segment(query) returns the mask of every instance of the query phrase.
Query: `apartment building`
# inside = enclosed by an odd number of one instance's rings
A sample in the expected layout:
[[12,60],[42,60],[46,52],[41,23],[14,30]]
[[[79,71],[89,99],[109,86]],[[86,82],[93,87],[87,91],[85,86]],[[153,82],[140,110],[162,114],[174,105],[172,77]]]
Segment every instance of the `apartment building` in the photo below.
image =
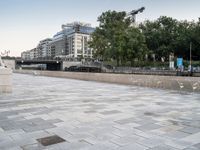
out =
[[39,58],[38,57],[38,53],[37,48],[33,48],[35,49],[30,50],[30,58],[31,60]]
[[40,41],[37,47],[38,58],[44,58],[51,57],[51,52],[50,45],[49,45],[52,40],[51,38],[47,38],[45,39]]
[[49,45],[50,45],[51,56],[53,57],[58,56],[64,55],[66,54],[65,51],[66,53],[66,48],[65,43],[66,45],[65,39],[66,41],[63,31],[62,31],[60,32],[59,32],[53,36],[53,38]]
[[30,59],[33,60],[34,58],[34,50],[33,49],[29,51],[30,55]]
[[73,23],[62,25],[62,31],[61,31],[54,35],[51,44],[51,54],[57,57],[61,56],[65,56],[68,58],[92,58],[92,51],[88,46],[88,42],[90,39],[91,33],[94,32],[94,28],[92,28],[90,24],[83,23],[77,22],[73,22]]
[[92,51],[88,46],[88,42],[90,39],[90,35],[79,33],[74,33],[70,35],[68,35],[67,40],[68,38],[67,43],[68,47],[67,48],[68,52],[68,56],[78,58],[92,58],[93,54],[92,56]]
[[25,51],[21,53],[21,58],[25,60],[30,60],[30,51]]
[[33,49],[29,51],[26,51],[21,54],[22,58],[31,59],[56,58],[55,57],[76,58],[92,58],[93,54],[92,49],[89,48],[88,43],[91,39],[91,34],[93,33],[95,29],[91,27],[91,25],[86,23],[76,22],[72,22],[74,23],[70,23],[62,25],[62,30],[54,35],[53,38],[47,38],[43,40],[40,41],[36,48]]

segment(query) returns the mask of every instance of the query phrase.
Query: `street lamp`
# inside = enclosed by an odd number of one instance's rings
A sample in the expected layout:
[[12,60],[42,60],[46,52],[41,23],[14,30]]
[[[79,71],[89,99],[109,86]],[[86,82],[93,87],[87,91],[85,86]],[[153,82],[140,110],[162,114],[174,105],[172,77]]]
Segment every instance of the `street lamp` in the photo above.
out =
[[190,65],[192,68],[192,42],[190,42]]

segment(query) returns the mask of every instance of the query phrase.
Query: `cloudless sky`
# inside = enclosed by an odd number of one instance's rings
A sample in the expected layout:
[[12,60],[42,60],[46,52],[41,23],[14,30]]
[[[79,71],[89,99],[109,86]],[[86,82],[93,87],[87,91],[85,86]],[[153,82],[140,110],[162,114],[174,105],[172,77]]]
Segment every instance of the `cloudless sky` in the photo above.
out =
[[65,23],[69,23],[75,21],[80,21],[90,23],[94,26],[98,25],[97,21],[97,17],[103,12],[109,10],[126,11],[130,11],[138,8],[143,6],[147,7],[145,11],[137,16],[137,21],[141,22],[147,19],[151,20],[155,20],[160,16],[166,15],[180,20],[184,20],[186,19],[190,21],[194,20],[197,21],[200,16],[200,0],[0,0],[0,52],[7,50],[11,51],[11,56],[20,56],[22,51],[29,50],[37,46],[39,41],[45,38],[51,37],[57,32],[61,30],[61,25]]

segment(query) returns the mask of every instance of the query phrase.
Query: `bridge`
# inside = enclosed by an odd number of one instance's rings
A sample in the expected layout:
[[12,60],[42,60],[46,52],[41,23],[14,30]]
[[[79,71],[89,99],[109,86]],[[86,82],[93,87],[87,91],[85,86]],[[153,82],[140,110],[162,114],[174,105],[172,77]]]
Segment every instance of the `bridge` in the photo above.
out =
[[16,65],[20,65],[18,66],[25,65],[29,65],[40,64],[44,64],[48,67],[45,69],[50,70],[62,70],[63,61],[59,60],[30,60],[16,59],[15,61]]

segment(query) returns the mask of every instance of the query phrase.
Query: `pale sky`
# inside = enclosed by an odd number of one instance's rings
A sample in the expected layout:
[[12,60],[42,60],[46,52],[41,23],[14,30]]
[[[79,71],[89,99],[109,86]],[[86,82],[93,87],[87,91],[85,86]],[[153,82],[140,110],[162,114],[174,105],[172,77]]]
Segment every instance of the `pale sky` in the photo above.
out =
[[147,8],[142,14],[137,15],[137,21],[141,22],[145,20],[145,19],[154,20],[163,15],[169,16],[175,18],[179,20],[198,20],[198,17],[200,17],[200,0],[0,0],[0,52],[7,50],[11,50],[10,56],[20,56],[22,51],[29,50],[37,46],[38,42],[43,39],[51,37],[57,32],[61,30],[61,25],[65,23],[69,23],[75,21],[81,21],[91,23],[93,27],[98,25],[97,21],[97,17],[103,12],[109,10],[126,11],[130,11],[138,8],[143,6]]

